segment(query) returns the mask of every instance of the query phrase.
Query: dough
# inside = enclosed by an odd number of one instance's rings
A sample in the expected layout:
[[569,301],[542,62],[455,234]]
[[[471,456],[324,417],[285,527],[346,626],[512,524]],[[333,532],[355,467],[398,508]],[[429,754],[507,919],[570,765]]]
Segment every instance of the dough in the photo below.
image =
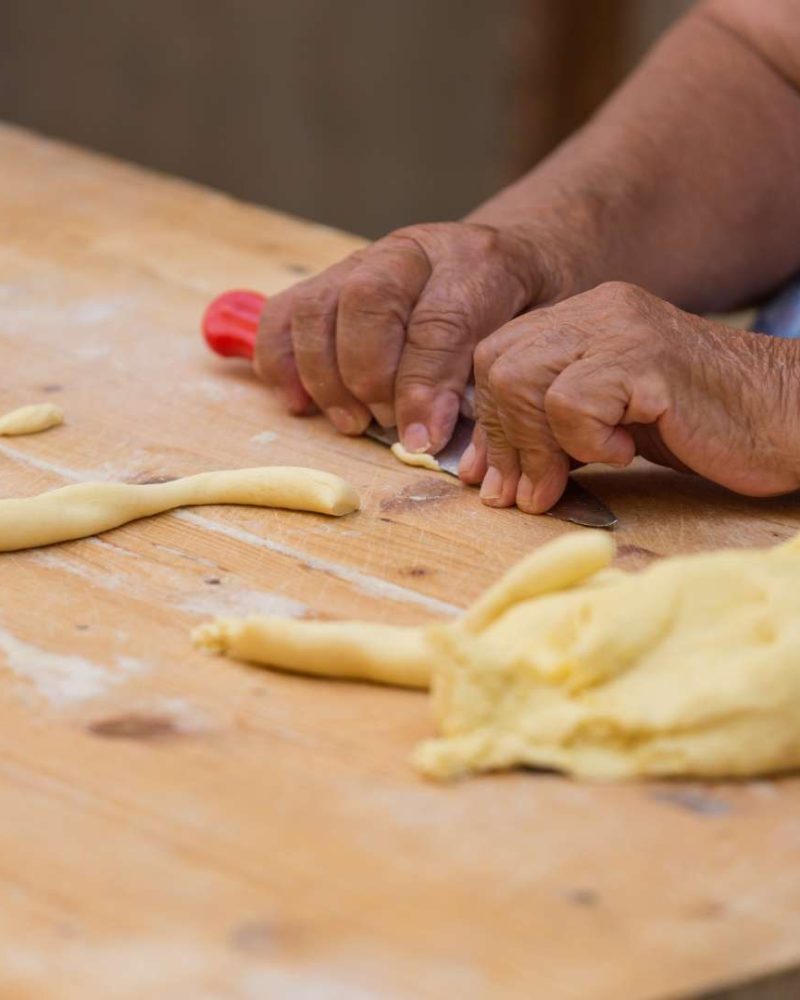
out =
[[38,433],[63,423],[64,415],[61,408],[51,403],[44,403],[24,406],[0,416],[0,435],[22,435]]
[[406,465],[428,469],[432,471],[441,471],[441,466],[434,456],[425,452],[409,452],[399,441],[391,445],[391,450],[395,457]]
[[476,633],[489,625],[516,603],[575,585],[610,565],[615,551],[611,536],[605,532],[570,533],[533,552],[521,560],[468,608],[462,620],[464,627]]
[[137,485],[118,483],[89,483],[69,486],[29,498],[0,500],[0,551],[10,551],[40,546],[93,535],[137,519],[182,506],[216,504],[238,504],[304,510],[338,516],[358,510],[359,498],[353,487],[333,474],[306,468],[278,466],[204,473],[159,484]]
[[361,622],[302,621],[254,616],[243,619],[221,619],[196,627],[191,636],[198,647],[235,658],[288,671],[422,688],[429,688],[431,653],[423,629]]
[[432,776],[444,777],[523,764],[559,769],[586,778],[627,778],[638,776],[744,777],[800,768],[800,544],[796,542],[770,550],[735,550],[662,560],[639,573],[590,576],[574,588],[517,602],[476,635],[461,627],[432,629],[427,636],[435,652],[434,711],[441,737],[423,744],[413,757],[419,769]]
[[[247,642],[238,643],[246,628],[228,620],[223,626],[228,639],[215,645],[231,655],[309,672],[360,677],[402,684],[422,682],[431,670],[434,712],[440,736],[421,744],[413,759],[423,773],[440,778],[521,765],[554,768],[584,778],[628,778],[640,775],[721,778],[769,774],[800,768],[800,538],[771,550],[728,550],[663,560],[636,574],[607,568],[613,544],[607,532],[583,532],[567,535],[523,560],[455,622],[411,629],[354,623],[291,622],[289,634],[270,620],[246,620]],[[326,644],[325,627],[339,640]]]

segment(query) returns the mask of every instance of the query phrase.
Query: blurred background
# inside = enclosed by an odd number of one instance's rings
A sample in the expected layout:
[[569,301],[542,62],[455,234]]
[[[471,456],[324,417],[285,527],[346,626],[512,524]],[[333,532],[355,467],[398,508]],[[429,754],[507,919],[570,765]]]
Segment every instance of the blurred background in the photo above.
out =
[[208,184],[243,198],[372,237],[406,223],[455,218],[532,165],[591,112],[691,0],[69,0],[0,0],[0,117],[70,141]]

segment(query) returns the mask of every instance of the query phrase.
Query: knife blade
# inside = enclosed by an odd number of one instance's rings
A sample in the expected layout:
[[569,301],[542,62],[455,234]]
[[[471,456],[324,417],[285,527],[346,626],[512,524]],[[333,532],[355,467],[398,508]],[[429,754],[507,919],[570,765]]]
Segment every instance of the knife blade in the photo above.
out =
[[[611,530],[618,524],[618,518],[594,493],[570,476],[563,495],[550,510],[545,513],[549,516],[583,526]],[[458,419],[452,436],[447,445],[435,456],[444,472],[457,477],[460,459],[472,439],[474,420],[461,414]],[[390,446],[399,440],[395,428],[385,429],[374,421],[365,432],[367,437],[385,446]]]

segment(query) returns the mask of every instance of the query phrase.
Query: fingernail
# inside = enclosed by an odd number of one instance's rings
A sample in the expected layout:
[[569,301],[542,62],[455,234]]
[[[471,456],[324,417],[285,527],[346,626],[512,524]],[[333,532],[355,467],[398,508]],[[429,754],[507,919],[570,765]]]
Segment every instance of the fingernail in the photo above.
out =
[[459,462],[459,472],[466,475],[470,474],[477,455],[476,449],[474,444],[470,443],[463,453]]
[[480,489],[480,499],[486,501],[491,501],[499,499],[502,493],[503,483],[503,476],[496,468],[490,467],[487,472]]
[[554,496],[553,489],[554,484],[552,476],[546,476],[537,486],[533,491],[528,510],[533,513],[545,513],[551,508],[558,498],[563,490],[563,486]]
[[376,403],[369,406],[374,417],[381,426],[386,428],[395,426],[396,422],[394,408],[392,404],[382,403]]
[[363,430],[363,422],[351,412],[342,407],[331,407],[325,411],[328,418],[335,428],[342,433],[350,435],[355,435],[360,434]]
[[411,423],[405,430],[402,436],[402,442],[407,451],[420,453],[427,451],[430,447],[430,436],[427,428],[422,423]]
[[520,478],[518,485],[516,497],[516,502],[517,506],[524,510],[528,510],[531,506],[533,502],[534,490],[533,485],[529,477],[524,473]]

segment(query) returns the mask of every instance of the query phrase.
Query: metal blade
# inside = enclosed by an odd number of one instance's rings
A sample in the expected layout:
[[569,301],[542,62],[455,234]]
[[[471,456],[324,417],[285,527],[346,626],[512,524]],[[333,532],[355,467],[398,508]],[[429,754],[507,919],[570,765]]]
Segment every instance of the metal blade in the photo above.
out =
[[563,495],[549,511],[546,515],[583,526],[612,530],[618,523],[618,517],[593,493],[570,475]]
[[[550,516],[583,526],[607,529],[613,529],[618,522],[617,516],[593,493],[570,476],[564,493],[557,503],[546,513]],[[460,459],[471,440],[475,422],[462,414],[458,419],[450,442],[435,456],[444,472],[457,477]],[[373,421],[366,431],[366,436],[388,447],[399,440],[395,428],[385,429]]]

